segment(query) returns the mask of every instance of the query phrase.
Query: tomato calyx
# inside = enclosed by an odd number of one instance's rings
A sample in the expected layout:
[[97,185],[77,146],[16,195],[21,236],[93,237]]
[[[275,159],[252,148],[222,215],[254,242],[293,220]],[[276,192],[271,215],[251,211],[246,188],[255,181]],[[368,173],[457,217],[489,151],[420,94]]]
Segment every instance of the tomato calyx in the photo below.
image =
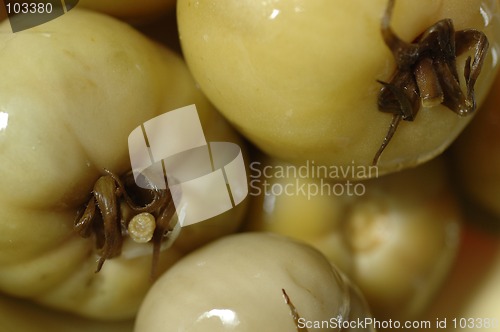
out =
[[[396,35],[390,26],[395,0],[389,0],[386,10],[381,23],[381,32],[385,43],[392,52],[397,68],[389,82],[377,80],[382,86],[378,100],[378,107],[379,111],[392,114],[393,116],[389,129],[373,159],[372,165],[377,165],[382,154],[394,135],[401,120],[413,122],[421,106],[428,107],[433,107],[441,104],[460,116],[466,116],[474,113],[477,107],[474,92],[474,86],[480,74],[485,59],[488,53],[489,43],[487,37],[483,32],[473,29],[455,30],[452,19],[443,19],[429,27],[411,43],[405,42]],[[458,56],[470,50],[474,50],[474,57],[468,56],[464,66],[465,92],[461,90],[456,60]]]
[[[74,224],[74,230],[83,238],[94,237],[96,249],[100,257],[97,263],[96,273],[100,271],[105,261],[121,255],[124,236],[130,236],[132,240],[139,243],[152,242],[153,246],[151,277],[155,277],[157,273],[157,265],[163,241],[176,235],[171,221],[176,211],[170,190],[157,188],[152,182],[145,179],[149,185],[147,189],[137,187],[131,171],[120,177],[105,168],[104,174],[96,180],[89,200],[78,212]],[[150,225],[153,220],[155,225]]]

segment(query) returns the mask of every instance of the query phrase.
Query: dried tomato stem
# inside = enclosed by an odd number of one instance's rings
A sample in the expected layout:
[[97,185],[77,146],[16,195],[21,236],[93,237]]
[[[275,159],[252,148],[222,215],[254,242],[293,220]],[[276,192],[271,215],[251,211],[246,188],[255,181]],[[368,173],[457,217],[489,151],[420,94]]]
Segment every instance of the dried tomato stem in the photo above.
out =
[[428,58],[424,58],[416,64],[415,71],[415,76],[419,90],[422,103],[422,106],[427,107],[432,107],[436,106],[440,104],[444,101],[444,96],[439,81],[439,79],[433,67],[433,63],[432,59]]
[[[123,242],[123,236],[129,235],[135,241],[140,243],[153,242],[153,255],[151,273],[152,277],[157,274],[157,268],[162,242],[168,239],[173,242],[179,233],[172,234],[170,223],[175,213],[175,206],[170,191],[159,189],[153,186],[149,189],[138,188],[130,171],[121,178],[109,170],[104,170],[106,174],[100,177],[96,182],[92,191],[92,195],[85,208],[83,214],[78,214],[74,224],[75,231],[83,237],[94,235],[96,248],[100,256],[97,265],[96,272],[100,271],[106,259],[120,256]],[[171,239],[174,234],[175,238]]]

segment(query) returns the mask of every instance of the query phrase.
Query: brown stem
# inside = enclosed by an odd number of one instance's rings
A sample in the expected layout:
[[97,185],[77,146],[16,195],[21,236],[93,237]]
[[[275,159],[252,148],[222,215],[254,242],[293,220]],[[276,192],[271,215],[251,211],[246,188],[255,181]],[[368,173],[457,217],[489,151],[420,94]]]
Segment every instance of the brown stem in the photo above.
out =
[[390,125],[388,132],[383,141],[372,162],[372,165],[376,166],[378,163],[381,156],[381,155],[389,143],[393,136],[402,118],[403,117],[399,114],[395,114]]
[[299,315],[297,310],[296,308],[291,301],[285,290],[286,289],[282,289],[282,292],[285,299],[285,303],[289,306],[292,316],[298,332],[308,332],[307,328],[305,327],[300,327],[299,324],[300,315]]

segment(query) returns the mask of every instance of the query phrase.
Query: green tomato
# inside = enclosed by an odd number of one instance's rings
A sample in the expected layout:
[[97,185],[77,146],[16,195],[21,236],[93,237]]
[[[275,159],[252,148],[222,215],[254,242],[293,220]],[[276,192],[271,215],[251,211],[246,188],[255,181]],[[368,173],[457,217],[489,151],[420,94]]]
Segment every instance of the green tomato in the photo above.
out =
[[[288,162],[301,163],[314,160],[318,164],[343,166],[352,164],[370,165],[388,130],[393,115],[377,111],[377,99],[381,86],[376,80],[389,81],[395,69],[394,58],[380,35],[381,22],[388,0],[364,1],[305,0],[249,1],[219,0],[179,0],[177,8],[179,30],[183,53],[195,78],[214,105],[248,138],[266,153]],[[457,136],[472,118],[461,117],[441,105],[430,108],[422,108],[413,122],[403,121],[380,160],[380,174],[419,164],[440,154]],[[391,25],[396,34],[409,43],[441,18],[452,18],[456,30],[472,28],[482,31],[489,37],[493,55],[498,53],[494,30],[498,26],[496,2],[478,0],[430,1],[396,1]],[[498,66],[493,56],[488,55],[476,86],[476,100],[480,103],[484,99]],[[460,56],[457,63],[459,75],[463,80],[465,56]]]
[[[338,317],[350,322],[364,319],[370,316],[363,300],[347,279],[340,274],[318,251],[307,245],[276,235],[257,233],[246,233],[226,237],[216,241],[186,256],[163,275],[150,290],[141,307],[136,320],[135,331],[140,332],[183,331],[237,331],[241,332],[260,331],[304,331],[307,324],[324,321],[339,323]],[[358,329],[345,329],[345,331],[372,331],[372,326]],[[326,330],[341,330],[332,326]]]
[[[148,119],[180,107],[196,103],[208,141],[231,141],[240,143],[234,132],[212,107],[197,88],[182,60],[175,54],[151,42],[125,24],[104,15],[76,9],[55,20],[29,30],[13,34],[5,21],[0,28],[0,70],[3,78],[0,83],[0,170],[2,177],[0,194],[0,291],[19,297],[29,298],[47,305],[91,317],[106,319],[130,318],[134,316],[145,293],[150,286],[151,250],[149,243],[145,248],[146,255],[128,259],[124,256],[108,260],[100,273],[94,273],[97,258],[93,239],[83,239],[72,229],[77,211],[88,202],[94,184],[105,168],[121,175],[130,169],[127,139],[131,131]],[[214,238],[235,231],[244,211],[244,205],[211,220],[184,228],[176,244],[161,255],[159,266],[163,271],[185,253]]]
[[264,164],[269,167],[260,179],[256,179],[257,172],[252,172],[251,195],[256,196],[252,203],[247,230],[273,232],[302,240],[318,249],[359,286],[377,317],[397,319],[414,319],[425,310],[442,284],[454,260],[458,247],[462,215],[446,180],[444,164],[437,160],[417,168],[358,183],[346,182],[328,182],[322,179],[295,177],[293,171],[280,172],[289,165],[274,161],[263,163],[259,169],[264,170]]

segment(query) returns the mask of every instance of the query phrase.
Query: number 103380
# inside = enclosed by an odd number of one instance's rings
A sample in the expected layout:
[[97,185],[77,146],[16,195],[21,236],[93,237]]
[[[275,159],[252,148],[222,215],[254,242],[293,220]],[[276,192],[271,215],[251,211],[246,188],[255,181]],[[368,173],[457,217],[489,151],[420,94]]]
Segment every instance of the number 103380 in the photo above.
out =
[[475,329],[490,329],[500,327],[498,318],[453,318],[452,320],[453,328],[458,329],[472,328]]
[[17,14],[28,14],[26,13],[35,14],[40,14],[51,13],[53,9],[53,5],[50,3],[6,3],[5,7],[8,15]]

